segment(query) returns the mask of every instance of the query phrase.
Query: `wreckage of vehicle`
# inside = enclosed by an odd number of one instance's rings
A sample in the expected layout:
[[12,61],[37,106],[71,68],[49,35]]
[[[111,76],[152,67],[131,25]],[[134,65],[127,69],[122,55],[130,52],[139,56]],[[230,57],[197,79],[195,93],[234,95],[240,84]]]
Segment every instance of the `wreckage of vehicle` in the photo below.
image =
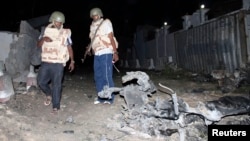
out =
[[[179,135],[180,141],[188,140],[188,136],[196,137],[199,140],[204,140],[199,137],[205,135],[207,131],[206,126],[214,123],[218,123],[223,118],[229,116],[244,115],[248,115],[250,112],[250,99],[246,97],[238,96],[225,96],[213,101],[201,102],[195,107],[190,107],[185,101],[178,97],[175,91],[159,82],[159,86],[164,89],[165,93],[170,94],[172,99],[170,100],[159,98],[155,98],[155,101],[149,101],[149,96],[153,96],[153,94],[157,92],[157,89],[153,82],[145,72],[137,71],[133,72],[127,72],[122,78],[122,83],[127,84],[120,88],[115,87],[111,88],[106,87],[102,92],[98,93],[98,96],[108,98],[114,92],[118,93],[125,98],[126,105],[123,105],[124,111],[122,111],[123,117],[122,126],[118,130],[133,134],[136,132],[143,133],[141,134],[137,134],[149,139],[152,136],[163,137],[170,136],[178,131]],[[249,125],[250,123],[249,117],[245,119],[240,123]],[[188,134],[185,132],[189,132]]]
[[[196,114],[201,116],[204,117],[204,118],[206,125],[212,124],[213,122],[217,122],[221,120],[223,117],[232,115],[249,114],[250,112],[250,99],[246,97],[240,96],[224,96],[216,100],[204,102],[199,102],[197,106],[198,107],[190,107],[187,103],[181,104],[179,103],[183,103],[182,100],[178,100],[178,103],[174,105],[178,105],[177,104],[182,107],[180,107],[181,111],[177,112],[183,113]],[[176,93],[171,89],[166,86],[165,86],[160,83],[159,82],[159,86],[169,91],[170,89],[172,95]]]

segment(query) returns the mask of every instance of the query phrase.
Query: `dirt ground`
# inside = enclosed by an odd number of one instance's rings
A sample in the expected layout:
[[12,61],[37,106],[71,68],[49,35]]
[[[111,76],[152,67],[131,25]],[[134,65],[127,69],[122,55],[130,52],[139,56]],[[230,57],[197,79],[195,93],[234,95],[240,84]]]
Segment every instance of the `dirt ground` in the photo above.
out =
[[[127,134],[116,129],[121,126],[119,122],[121,114],[122,104],[126,104],[124,98],[119,95],[116,95],[114,104],[110,105],[106,104],[102,104],[94,105],[94,101],[96,94],[93,78],[93,72],[88,69],[81,69],[77,68],[73,74],[65,73],[61,103],[61,108],[58,114],[51,114],[52,106],[45,106],[43,103],[45,99],[44,94],[38,90],[33,90],[29,92],[21,94],[17,94],[4,104],[0,104],[0,140],[3,141],[155,141],[159,141],[162,139],[153,138],[144,138],[135,134]],[[196,105],[198,101],[205,101],[218,98],[224,95],[228,95],[233,93],[223,94],[216,90],[217,83],[201,83],[179,79],[175,80],[166,77],[159,72],[151,72],[149,75],[157,87],[159,82],[177,91],[177,95],[181,97],[192,106]],[[121,78],[125,73],[125,70],[121,70],[121,73],[115,72],[114,77],[116,87],[122,87]],[[150,99],[160,96],[162,98],[170,98],[167,94],[159,90],[153,95]],[[191,90],[203,88],[210,91],[200,94],[193,94]],[[14,87],[20,87],[20,84],[14,84]]]

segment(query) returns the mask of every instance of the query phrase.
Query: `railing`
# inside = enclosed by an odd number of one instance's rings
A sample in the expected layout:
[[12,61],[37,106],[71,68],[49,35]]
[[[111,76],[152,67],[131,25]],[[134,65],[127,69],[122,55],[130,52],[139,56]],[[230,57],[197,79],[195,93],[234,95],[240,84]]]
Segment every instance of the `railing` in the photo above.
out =
[[200,25],[186,30],[182,30],[169,34],[165,28],[163,28],[156,32],[155,39],[148,41],[144,41],[143,36],[143,31],[139,31],[136,33],[137,37],[135,41],[135,45],[130,54],[137,54],[132,58],[126,58],[122,64],[124,66],[126,61],[129,62],[126,67],[135,68],[137,67],[139,62],[140,69],[164,69],[166,64],[175,62],[178,67],[195,72],[204,72],[208,73],[215,69],[224,69],[229,72],[233,72],[237,68],[245,67],[249,60],[248,56],[250,56],[249,49],[250,51],[248,33],[249,15],[246,10],[239,10],[217,18],[207,21]]

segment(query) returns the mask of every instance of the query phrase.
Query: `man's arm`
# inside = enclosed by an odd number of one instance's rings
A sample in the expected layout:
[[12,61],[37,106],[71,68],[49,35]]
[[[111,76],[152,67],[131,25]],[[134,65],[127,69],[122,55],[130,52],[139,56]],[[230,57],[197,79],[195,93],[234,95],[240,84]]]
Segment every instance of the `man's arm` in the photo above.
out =
[[37,45],[38,47],[42,47],[43,43],[46,42],[52,42],[52,40],[48,37],[42,37],[42,38],[38,40]]
[[72,72],[74,70],[75,66],[74,67],[75,62],[74,59],[74,55],[73,50],[71,45],[69,45],[67,46],[70,58],[70,60],[69,71]]
[[112,32],[108,34],[109,39],[110,37],[111,44],[113,48],[113,61],[116,62],[120,59],[119,58],[117,49],[113,34]]
[[68,50],[70,58],[71,63],[75,63],[74,60],[74,55],[73,50],[71,45],[68,45]]

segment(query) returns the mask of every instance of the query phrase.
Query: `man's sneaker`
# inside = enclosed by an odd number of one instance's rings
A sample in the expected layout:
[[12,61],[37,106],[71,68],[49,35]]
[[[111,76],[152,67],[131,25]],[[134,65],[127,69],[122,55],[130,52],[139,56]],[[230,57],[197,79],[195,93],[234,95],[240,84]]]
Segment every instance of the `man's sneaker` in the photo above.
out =
[[104,104],[110,104],[112,103],[108,101],[104,101]]
[[98,104],[102,102],[99,101],[98,100],[94,101],[94,104]]

